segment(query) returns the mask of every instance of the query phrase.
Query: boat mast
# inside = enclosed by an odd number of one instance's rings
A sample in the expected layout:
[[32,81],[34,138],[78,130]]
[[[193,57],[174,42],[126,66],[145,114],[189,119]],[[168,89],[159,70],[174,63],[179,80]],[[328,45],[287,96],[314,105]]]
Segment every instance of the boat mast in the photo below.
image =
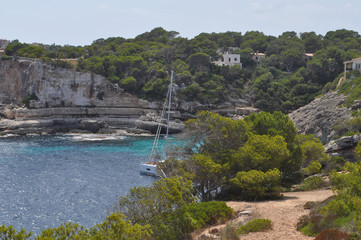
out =
[[169,92],[168,107],[167,125],[166,134],[166,138],[168,138],[169,130],[170,113],[171,103],[172,90],[173,74],[173,70],[171,73],[171,79],[169,88]]

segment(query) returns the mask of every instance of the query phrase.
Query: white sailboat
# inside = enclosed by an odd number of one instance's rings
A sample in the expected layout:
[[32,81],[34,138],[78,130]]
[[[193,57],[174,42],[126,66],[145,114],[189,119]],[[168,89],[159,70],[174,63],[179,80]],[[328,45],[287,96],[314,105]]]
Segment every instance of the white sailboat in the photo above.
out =
[[[162,171],[158,166],[159,162],[163,162],[165,160],[160,158],[163,156],[158,151],[158,143],[160,138],[162,126],[162,122],[163,122],[167,104],[168,104],[166,131],[166,134],[164,138],[168,141],[169,137],[169,130],[170,112],[172,92],[173,76],[173,70],[171,73],[171,77],[170,84],[168,90],[167,95],[162,111],[160,118],[158,121],[159,122],[152,149],[149,161],[146,163],[140,164],[140,174],[148,175],[153,176],[160,177],[165,175]],[[166,142],[165,157],[166,159],[167,149],[167,144]]]

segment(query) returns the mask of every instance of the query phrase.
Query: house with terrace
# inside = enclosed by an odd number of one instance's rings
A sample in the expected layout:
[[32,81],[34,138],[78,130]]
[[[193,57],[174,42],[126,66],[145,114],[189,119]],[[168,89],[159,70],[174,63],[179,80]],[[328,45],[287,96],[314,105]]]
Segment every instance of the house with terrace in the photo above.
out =
[[346,75],[347,71],[357,70],[361,72],[361,57],[357,58],[355,58],[349,61],[345,61],[344,64],[344,80],[346,80]]

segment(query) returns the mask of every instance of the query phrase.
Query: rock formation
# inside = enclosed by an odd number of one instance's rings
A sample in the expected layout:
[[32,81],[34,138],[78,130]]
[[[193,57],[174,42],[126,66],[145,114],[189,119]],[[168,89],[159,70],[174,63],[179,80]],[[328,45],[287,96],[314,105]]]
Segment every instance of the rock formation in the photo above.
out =
[[[72,71],[47,65],[40,60],[21,58],[17,60],[0,60],[0,119],[0,134],[14,133],[18,134],[35,133],[48,133],[61,131],[80,130],[95,132],[105,128],[112,129],[139,127],[153,132],[157,123],[152,119],[145,120],[139,118],[150,113],[159,116],[163,103],[145,101],[123,91],[119,86],[108,81],[103,77],[94,73]],[[171,120],[179,119],[185,120],[193,116],[199,110],[212,110],[224,114],[230,113],[234,114],[237,107],[247,106],[247,102],[243,101],[239,104],[227,102],[218,106],[206,106],[198,103],[177,101],[173,103],[172,109],[177,108]],[[183,123],[173,121],[170,125],[171,132],[180,132],[183,128]],[[28,108],[20,107],[25,97],[34,96],[28,100]]]
[[346,136],[339,138],[340,139],[330,141],[325,147],[325,152],[329,154],[330,155],[343,157],[349,161],[355,161],[356,159],[355,155],[354,150],[357,145],[360,140],[361,142],[361,135],[355,135],[353,136]]
[[323,143],[328,143],[335,135],[336,137],[336,132],[333,127],[337,124],[341,123],[347,119],[351,118],[351,110],[347,108],[342,105],[347,97],[342,94],[338,94],[336,91],[328,93],[321,97],[316,99],[310,103],[289,114],[289,116],[295,125],[298,129],[300,133],[307,134],[314,134],[316,137],[320,138]]
[[[3,133],[22,133],[27,131],[36,133],[46,130],[64,131],[77,128],[93,132],[108,125],[118,127],[134,126],[138,117],[148,112],[156,112],[159,107],[159,103],[153,103],[145,101],[126,93],[116,85],[111,83],[101,76],[92,73],[71,71],[47,65],[38,60],[30,59],[21,59],[16,61],[10,60],[4,61],[0,61],[0,101],[3,105],[1,111],[1,116],[14,121],[4,121],[0,122]],[[30,100],[29,108],[15,107],[22,104],[22,101],[25,97],[34,94],[38,100]],[[86,122],[85,120],[91,118],[93,122],[92,124]]]

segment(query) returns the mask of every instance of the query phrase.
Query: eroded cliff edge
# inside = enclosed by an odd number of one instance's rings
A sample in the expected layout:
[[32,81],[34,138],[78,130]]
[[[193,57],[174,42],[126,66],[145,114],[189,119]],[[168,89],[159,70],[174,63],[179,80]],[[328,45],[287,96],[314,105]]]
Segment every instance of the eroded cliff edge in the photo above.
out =
[[[102,76],[88,72],[76,72],[44,64],[41,60],[20,58],[16,60],[0,60],[0,134],[7,134],[12,133],[19,134],[65,132],[77,129],[87,131],[97,132],[101,130],[105,132],[110,132],[114,129],[132,129],[137,128],[152,132],[156,127],[155,119],[159,116],[163,103],[159,102],[151,102],[140,99],[133,95],[126,93],[117,85],[110,82]],[[177,109],[172,113],[171,132],[177,132],[182,131],[183,127],[182,121],[192,117],[196,111],[209,109],[222,113],[235,113],[239,106],[247,106],[247,102],[243,101],[236,103],[227,103],[216,106],[206,106],[196,103],[175,101],[171,109]],[[36,96],[36,100],[29,100],[29,108],[21,107],[23,99],[31,95]]]

